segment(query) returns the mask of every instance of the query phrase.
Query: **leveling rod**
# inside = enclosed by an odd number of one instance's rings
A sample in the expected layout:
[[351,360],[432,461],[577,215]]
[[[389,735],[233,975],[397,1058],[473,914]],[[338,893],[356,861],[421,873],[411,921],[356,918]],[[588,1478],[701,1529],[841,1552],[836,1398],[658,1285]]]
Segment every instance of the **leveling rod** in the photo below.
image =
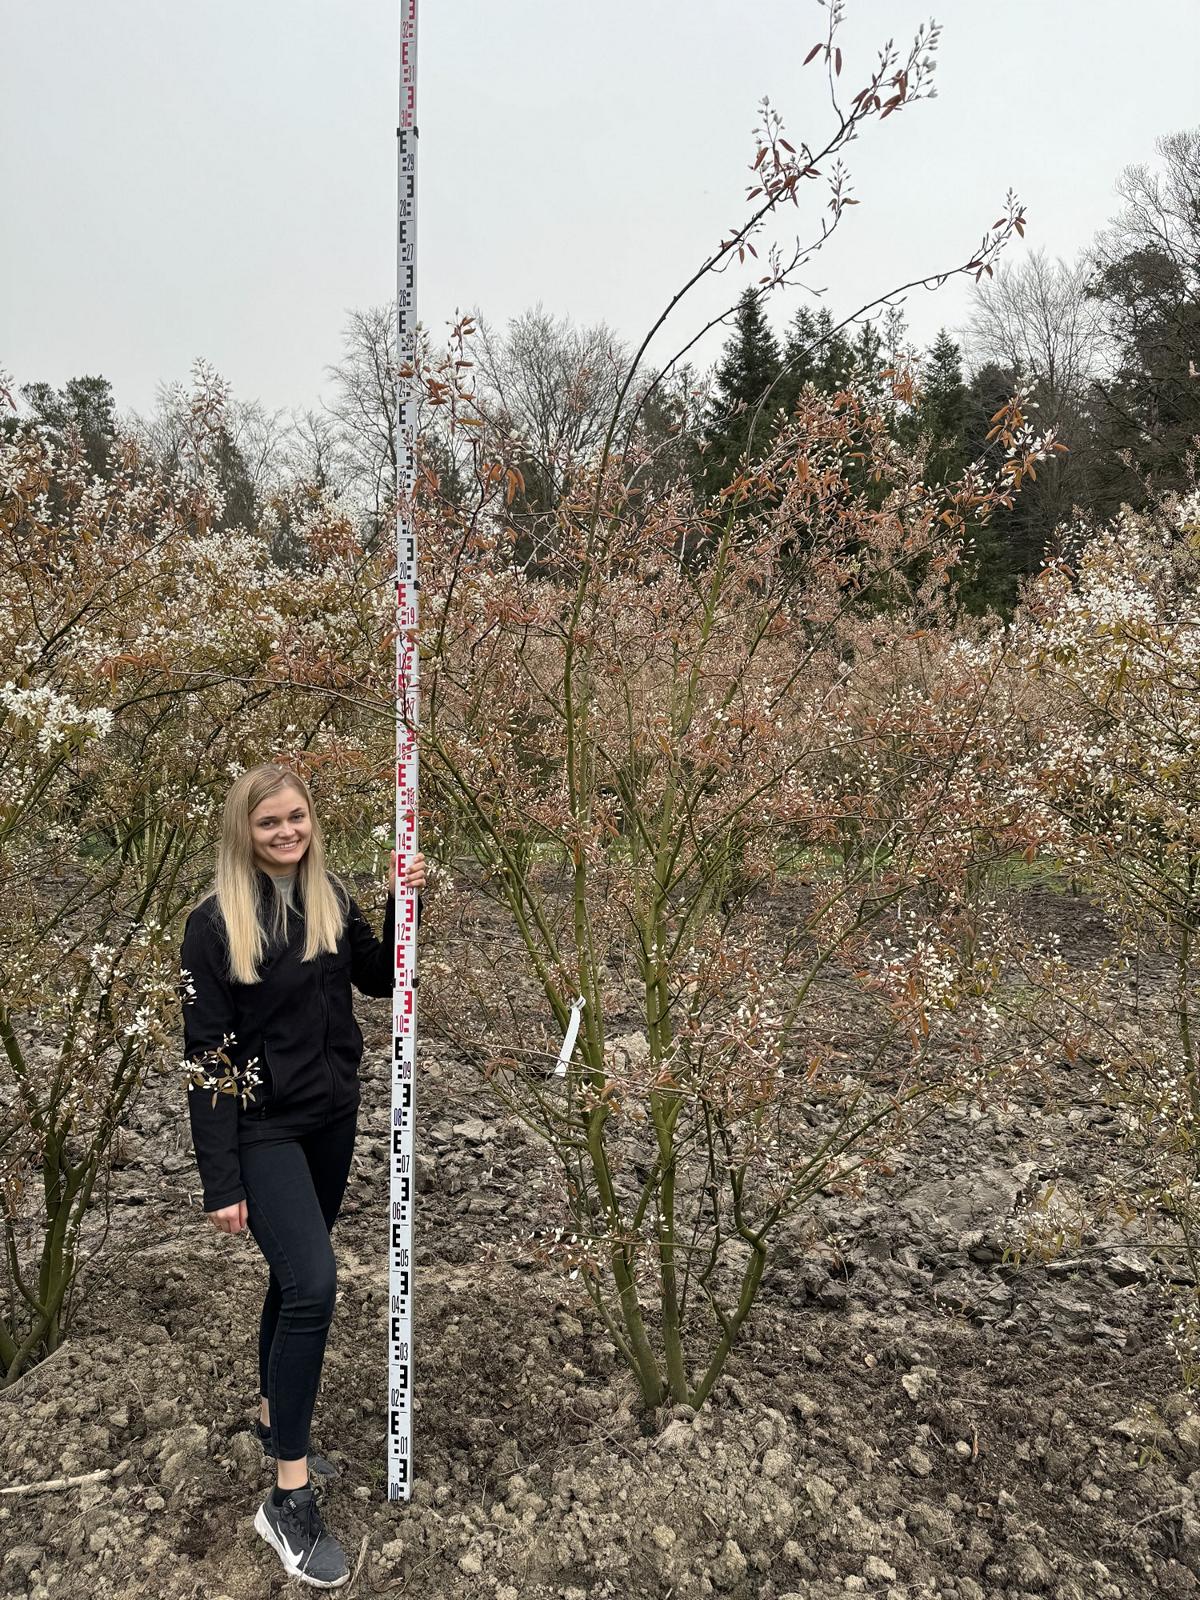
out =
[[417,0],[401,0],[401,67],[398,142],[396,355],[398,364],[396,432],[396,802],[395,843],[399,885],[397,889],[389,1158],[388,1269],[388,1500],[409,1500],[413,1475],[413,1220],[415,1185],[414,1138],[416,1072],[416,959],[417,895],[406,883],[406,869],[418,850],[418,754],[419,696],[417,539],[412,511],[416,468],[417,382],[416,240],[417,226]]

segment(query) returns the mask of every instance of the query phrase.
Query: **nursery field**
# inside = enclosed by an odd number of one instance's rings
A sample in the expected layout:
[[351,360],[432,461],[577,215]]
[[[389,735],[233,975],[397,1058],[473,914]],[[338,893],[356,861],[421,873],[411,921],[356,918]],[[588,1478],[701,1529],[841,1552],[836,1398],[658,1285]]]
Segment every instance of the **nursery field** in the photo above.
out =
[[[1182,1600],[1200,1586],[1200,127],[1150,137],[1196,18],[1107,19],[1122,47],[1080,57],[1070,7],[1006,7],[925,158],[904,141],[916,107],[940,99],[936,21],[865,50],[847,0],[689,13],[652,92],[635,92],[654,7],[601,16],[586,50],[539,22],[528,94],[483,30],[426,35],[433,93],[468,141],[417,181],[416,0],[400,5],[397,153],[387,161],[387,274],[355,278],[352,233],[310,224],[322,180],[369,217],[337,135],[394,121],[365,88],[347,117],[326,94],[365,47],[339,12],[337,67],[306,20],[187,15],[187,45],[101,55],[91,6],[52,39],[28,6],[32,61],[82,73],[36,95],[56,112],[9,210],[44,247],[11,262],[81,315],[73,378],[53,337],[0,373],[0,1600],[265,1600],[294,1586],[253,1520],[277,1478],[255,1430],[264,1254],[241,1222],[247,1193],[294,1319],[271,1346],[273,1404],[289,1451],[308,1417],[329,1295],[326,1178],[285,1171],[295,1150],[234,1155],[245,1134],[305,1128],[364,1086],[353,1169],[334,1232],[338,1295],[309,1447],[339,1469],[317,1492],[351,1568],[343,1595],[439,1600]],[[707,144],[719,108],[685,60],[710,23],[704,57],[731,105],[739,48],[777,84],[759,100],[736,187]],[[277,411],[265,399],[324,336],[304,275],[327,309],[368,284],[395,298],[347,312],[338,360]],[[93,214],[59,204],[70,157],[101,142],[122,182]],[[894,168],[865,168],[861,202],[887,195],[879,246],[861,231],[857,140],[902,111]],[[313,1582],[323,1556],[309,1496],[284,1466],[278,1515],[305,1545],[277,1549]],[[237,122],[240,89],[199,69],[205,28],[261,110],[266,82],[288,90],[257,136]],[[1107,222],[1073,244],[1109,136],[1132,141]],[[429,234],[455,268],[427,299],[417,246],[417,190],[454,203]],[[634,276],[651,300],[640,332],[557,313],[557,296],[615,318]],[[262,301],[277,350],[259,399],[241,317]],[[320,156],[291,192],[278,158],[319,130]],[[152,408],[123,409],[150,354],[162,375]],[[601,93],[583,87],[603,37],[621,55]],[[499,323],[508,265],[537,304]],[[278,44],[308,47],[322,114]],[[199,353],[178,380],[180,327],[238,376]],[[121,106],[138,110],[126,153],[108,126]],[[224,312],[189,268],[237,290]],[[245,245],[274,234],[276,278]],[[222,241],[239,190],[255,216]],[[130,157],[163,151],[162,181]]]
[[[386,1502],[384,1437],[387,1054],[390,1036],[386,1003],[364,1001],[364,1094],[354,1171],[335,1237],[340,1290],[312,1440],[341,1470],[323,1494],[326,1522],[345,1544],[354,1576],[345,1594],[444,1600],[639,1600],[643,1597],[830,1600],[851,1593],[928,1600],[1120,1600],[1200,1591],[1200,1418],[1182,1390],[1154,1256],[1136,1221],[1095,1222],[1105,1187],[1131,1160],[1117,1117],[1066,1060],[997,1101],[940,1109],[862,1194],[825,1193],[781,1229],[755,1312],[705,1407],[665,1409],[651,1425],[579,1282],[522,1266],[512,1241],[557,1218],[546,1148],[481,1090],[477,1074],[447,1047],[430,1042],[420,1056],[416,1484],[411,1504]],[[202,1218],[178,1074],[149,1077],[118,1140],[107,1241],[62,1351],[0,1397],[0,1459],[5,1487],[107,1469],[102,1483],[0,1496],[0,1596],[254,1600],[290,1589],[274,1555],[252,1532],[251,1515],[272,1481],[253,1433],[256,1323],[265,1267],[249,1235],[220,1236]],[[1112,943],[1100,914],[1068,891],[1022,888],[1025,915],[1088,969]],[[1093,1220],[1048,1264],[1011,1255],[1053,1188],[1052,1205]],[[821,1016],[845,1040],[856,1041],[857,989],[832,972]],[[488,956],[478,945],[449,954],[465,963]]]

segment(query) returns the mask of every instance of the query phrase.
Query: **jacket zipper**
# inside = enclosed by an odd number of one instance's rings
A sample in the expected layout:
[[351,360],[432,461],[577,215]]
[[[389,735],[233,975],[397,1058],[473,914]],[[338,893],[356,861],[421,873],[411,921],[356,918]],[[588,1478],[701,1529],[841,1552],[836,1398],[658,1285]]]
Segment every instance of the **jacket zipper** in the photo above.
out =
[[335,1079],[329,1055],[329,1011],[324,961],[322,957],[321,962],[321,989],[324,1018],[324,1036],[323,1053],[330,1084],[327,1115],[332,1115],[334,1106],[335,1092]]

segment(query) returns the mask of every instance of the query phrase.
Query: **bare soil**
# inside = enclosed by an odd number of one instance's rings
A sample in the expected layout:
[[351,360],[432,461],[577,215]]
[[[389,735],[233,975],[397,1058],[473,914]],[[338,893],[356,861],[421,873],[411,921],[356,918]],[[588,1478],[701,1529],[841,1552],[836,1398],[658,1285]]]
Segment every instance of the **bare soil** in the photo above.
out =
[[[1086,1250],[1048,1266],[1005,1264],[1012,1219],[1053,1181],[1084,1199],[1123,1158],[1114,1119],[1067,1068],[1008,1107],[950,1112],[927,1124],[895,1172],[862,1200],[828,1197],[784,1234],[751,1327],[709,1405],[647,1421],[581,1290],[513,1265],[506,1245],[537,1222],[544,1154],[517,1121],[498,1115],[466,1065],[433,1046],[422,1054],[420,1089],[415,1495],[408,1505],[385,1500],[385,1234],[388,1017],[386,1003],[359,1001],[368,1047],[355,1169],[335,1236],[340,1291],[312,1437],[342,1473],[323,1493],[323,1516],[357,1573],[343,1594],[499,1600],[728,1596],[733,1600],[827,1600],[853,1593],[936,1600],[1112,1600],[1200,1593],[1200,1423],[1166,1346],[1168,1311],[1151,1253],[1133,1224],[1093,1235]],[[67,1346],[0,1400],[0,1487],[115,1467],[110,1481],[47,1493],[0,1496],[0,1600],[135,1597],[259,1600],[294,1588],[250,1524],[273,1478],[254,1435],[257,1318],[267,1270],[250,1236],[219,1236],[202,1217],[178,1073],[149,1082],[132,1114],[111,1196],[112,1222]],[[1045,912],[1087,954],[1104,933],[1084,904],[1047,896]]]

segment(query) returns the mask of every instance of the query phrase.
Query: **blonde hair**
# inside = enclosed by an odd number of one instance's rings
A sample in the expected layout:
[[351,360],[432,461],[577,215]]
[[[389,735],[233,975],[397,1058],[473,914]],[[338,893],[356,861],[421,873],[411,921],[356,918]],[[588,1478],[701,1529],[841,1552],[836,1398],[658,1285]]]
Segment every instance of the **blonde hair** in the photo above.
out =
[[[305,921],[304,961],[311,961],[322,953],[334,953],[349,912],[349,894],[341,882],[326,870],[324,840],[307,783],[299,773],[273,764],[261,764],[242,773],[232,784],[224,805],[221,835],[217,849],[215,879],[208,897],[215,896],[227,938],[229,975],[240,983],[258,983],[268,935],[261,917],[261,903],[250,818],[260,803],[288,788],[295,790],[308,805],[311,824],[310,842],[296,869],[297,901],[303,906]],[[287,908],[280,897],[276,905],[275,930],[282,932],[286,924]]]

